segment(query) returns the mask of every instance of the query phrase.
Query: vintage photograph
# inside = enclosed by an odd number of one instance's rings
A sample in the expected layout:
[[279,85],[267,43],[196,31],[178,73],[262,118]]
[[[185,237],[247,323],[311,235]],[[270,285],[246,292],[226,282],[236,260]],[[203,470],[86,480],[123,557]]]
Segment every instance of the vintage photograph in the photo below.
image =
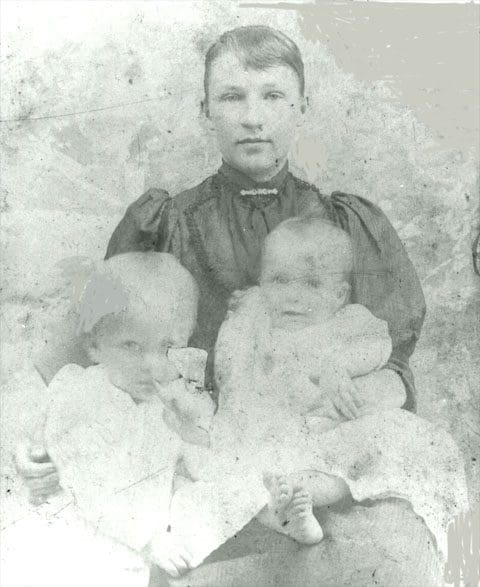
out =
[[387,2],[194,0],[133,1],[81,0],[4,0],[1,6],[1,383],[0,586],[5,587],[243,587],[284,586],[475,587],[480,584],[480,158],[480,4]]

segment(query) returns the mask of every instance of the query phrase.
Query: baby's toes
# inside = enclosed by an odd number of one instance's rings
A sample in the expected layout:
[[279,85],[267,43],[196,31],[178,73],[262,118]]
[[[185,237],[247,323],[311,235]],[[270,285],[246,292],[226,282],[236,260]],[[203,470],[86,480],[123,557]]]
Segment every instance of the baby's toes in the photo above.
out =
[[264,485],[269,491],[273,495],[277,495],[281,491],[281,487],[287,484],[286,478],[282,475],[277,473],[263,473],[263,481]]
[[309,492],[302,488],[298,489],[299,488],[294,488],[292,498],[292,505],[303,502],[307,501],[311,502],[312,501]]
[[289,517],[297,519],[303,517],[309,516],[312,512],[311,506],[310,508],[308,504],[301,504],[303,505],[298,505],[289,509],[288,515]]
[[312,511],[312,500],[310,495],[306,492],[302,492],[294,495],[289,508],[289,513],[294,515],[304,513],[304,512],[308,513]]
[[292,491],[287,479],[285,476],[281,476],[277,478],[277,490],[279,494],[284,495],[290,494]]
[[292,498],[293,494],[291,486],[286,478],[282,476],[278,478],[276,492],[277,500],[284,504],[289,502]]

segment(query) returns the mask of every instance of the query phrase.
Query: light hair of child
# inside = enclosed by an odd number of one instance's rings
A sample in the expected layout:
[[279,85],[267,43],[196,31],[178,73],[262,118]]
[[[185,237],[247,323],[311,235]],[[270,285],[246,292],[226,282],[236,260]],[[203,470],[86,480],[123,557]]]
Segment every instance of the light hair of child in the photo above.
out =
[[270,235],[278,235],[281,231],[288,230],[298,239],[299,246],[306,245],[310,251],[313,244],[318,252],[315,261],[322,269],[322,273],[338,274],[339,280],[349,281],[353,270],[353,251],[351,239],[346,231],[316,213],[312,212],[287,219],[278,225],[265,240],[265,245],[268,245]]
[[211,65],[218,57],[226,53],[233,53],[240,57],[245,67],[257,70],[262,70],[275,66],[284,65],[293,69],[298,78],[301,95],[303,96],[305,88],[304,65],[298,46],[291,39],[281,32],[268,26],[256,25],[238,27],[226,32],[208,49],[205,59],[204,84],[206,102],[208,106],[208,93]]
[[78,334],[87,333],[94,335],[96,330],[106,321],[111,321],[118,314],[129,310],[144,311],[146,315],[155,315],[160,308],[165,315],[166,304],[174,316],[179,311],[190,321],[192,332],[196,318],[196,307],[198,299],[198,288],[194,279],[175,257],[168,253],[150,252],[132,252],[114,256],[98,264],[96,271],[92,273],[86,284],[80,300]]

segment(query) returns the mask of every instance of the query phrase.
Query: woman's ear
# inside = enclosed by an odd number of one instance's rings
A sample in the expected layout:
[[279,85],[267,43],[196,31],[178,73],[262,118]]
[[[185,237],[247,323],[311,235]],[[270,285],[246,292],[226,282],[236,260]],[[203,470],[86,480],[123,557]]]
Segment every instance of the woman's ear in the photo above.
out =
[[85,350],[87,354],[94,364],[98,364],[101,363],[101,354],[96,338],[90,333],[84,333],[83,345]]
[[208,105],[208,101],[206,97],[200,102],[200,113],[201,121],[202,125],[207,132],[213,133],[215,130],[215,126],[210,116],[210,111]]
[[306,113],[309,106],[309,98],[310,97],[306,96],[302,98],[301,109],[302,114],[304,114]]
[[307,111],[308,103],[308,97],[303,97],[302,95],[300,105],[300,113],[301,113],[298,118],[297,124],[297,128],[299,128],[303,126],[305,121],[305,115]]

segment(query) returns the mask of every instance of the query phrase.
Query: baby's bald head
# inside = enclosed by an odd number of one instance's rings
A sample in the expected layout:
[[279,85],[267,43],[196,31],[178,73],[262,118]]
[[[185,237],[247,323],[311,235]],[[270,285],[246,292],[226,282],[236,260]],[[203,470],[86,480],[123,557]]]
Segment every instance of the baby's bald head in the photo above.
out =
[[154,252],[132,252],[115,256],[98,263],[96,270],[90,277],[84,290],[80,303],[80,330],[84,332],[106,327],[125,313],[162,324],[167,324],[175,330],[176,335],[186,343],[192,332],[195,324],[198,298],[198,289],[194,279],[186,269],[170,254]]
[[280,247],[290,252],[290,256],[297,256],[315,272],[324,275],[338,276],[338,279],[349,281],[353,266],[353,251],[350,236],[342,229],[315,212],[287,219],[277,226],[265,239],[262,263],[262,272],[266,270],[272,256]]

